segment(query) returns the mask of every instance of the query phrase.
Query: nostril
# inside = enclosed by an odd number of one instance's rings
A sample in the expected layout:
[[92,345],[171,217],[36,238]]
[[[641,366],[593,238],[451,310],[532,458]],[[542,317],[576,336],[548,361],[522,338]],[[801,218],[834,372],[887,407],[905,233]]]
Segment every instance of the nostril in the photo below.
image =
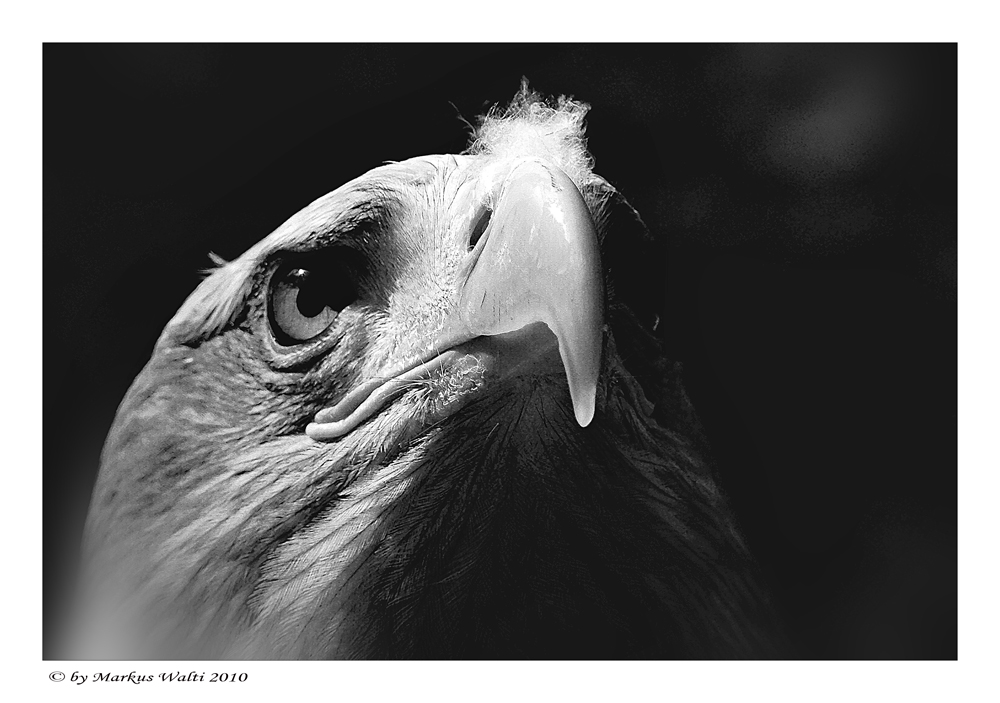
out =
[[476,246],[489,224],[492,216],[492,210],[485,208],[482,214],[479,218],[471,233],[468,247],[470,251]]

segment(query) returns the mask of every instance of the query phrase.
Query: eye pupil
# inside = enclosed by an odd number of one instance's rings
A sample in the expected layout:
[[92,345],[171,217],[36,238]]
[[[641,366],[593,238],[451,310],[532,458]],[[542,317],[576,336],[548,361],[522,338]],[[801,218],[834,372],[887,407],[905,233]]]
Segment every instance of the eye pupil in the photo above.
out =
[[325,298],[323,289],[317,282],[317,276],[311,276],[309,271],[302,269],[298,269],[291,274],[298,285],[298,291],[296,297],[296,308],[304,317],[313,318],[322,313],[329,303]]

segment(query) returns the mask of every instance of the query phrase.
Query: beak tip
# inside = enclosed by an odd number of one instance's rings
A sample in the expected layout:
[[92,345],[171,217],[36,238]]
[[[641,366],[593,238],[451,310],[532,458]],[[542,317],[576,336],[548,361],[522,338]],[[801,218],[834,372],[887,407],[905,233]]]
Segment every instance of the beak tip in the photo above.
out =
[[573,399],[574,413],[577,421],[580,427],[587,427],[592,421],[595,413],[596,387],[593,391],[583,394],[582,397]]

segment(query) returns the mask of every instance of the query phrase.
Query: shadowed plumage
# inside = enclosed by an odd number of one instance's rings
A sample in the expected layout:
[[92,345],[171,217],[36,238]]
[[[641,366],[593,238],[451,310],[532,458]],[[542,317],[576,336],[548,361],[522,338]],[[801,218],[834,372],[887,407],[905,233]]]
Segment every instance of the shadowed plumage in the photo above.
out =
[[88,521],[79,643],[81,656],[100,658],[633,658],[771,656],[770,616],[750,559],[702,453],[695,422],[675,366],[664,358],[649,328],[649,307],[627,264],[645,255],[648,235],[637,214],[611,185],[593,173],[582,130],[587,107],[568,98],[548,103],[524,87],[509,108],[484,117],[467,154],[422,157],[377,168],[308,206],[238,259],[214,270],[166,326],[147,365],[124,399],[106,444]]

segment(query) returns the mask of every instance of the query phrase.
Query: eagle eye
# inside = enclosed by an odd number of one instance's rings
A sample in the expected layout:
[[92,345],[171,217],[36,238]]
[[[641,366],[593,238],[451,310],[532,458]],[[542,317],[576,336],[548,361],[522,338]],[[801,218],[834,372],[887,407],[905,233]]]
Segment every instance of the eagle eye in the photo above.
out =
[[299,261],[284,265],[277,270],[271,280],[268,309],[271,329],[277,342],[285,346],[291,346],[311,340],[327,330],[342,310],[358,298],[354,280],[343,267],[319,260],[307,262]]

